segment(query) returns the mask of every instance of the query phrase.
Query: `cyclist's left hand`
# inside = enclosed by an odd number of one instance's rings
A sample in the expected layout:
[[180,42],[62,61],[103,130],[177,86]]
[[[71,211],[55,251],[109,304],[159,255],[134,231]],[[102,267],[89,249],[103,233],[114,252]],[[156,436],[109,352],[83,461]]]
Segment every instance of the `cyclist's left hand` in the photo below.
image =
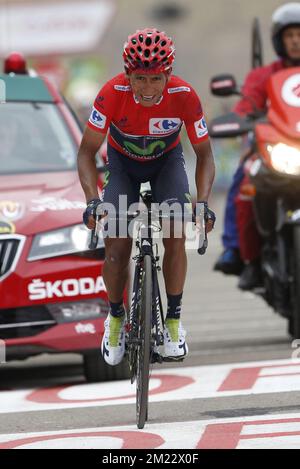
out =
[[206,228],[207,232],[211,232],[214,227],[216,219],[216,216],[213,210],[210,209],[206,203],[205,208],[205,220]]
[[[207,233],[211,232],[214,227],[216,219],[216,216],[213,210],[212,210],[208,207],[208,203],[205,201],[199,201],[196,203],[198,204],[203,203],[204,205],[204,218],[205,222],[206,230]],[[197,211],[196,209],[197,205],[196,206],[194,210],[195,215],[197,215]]]

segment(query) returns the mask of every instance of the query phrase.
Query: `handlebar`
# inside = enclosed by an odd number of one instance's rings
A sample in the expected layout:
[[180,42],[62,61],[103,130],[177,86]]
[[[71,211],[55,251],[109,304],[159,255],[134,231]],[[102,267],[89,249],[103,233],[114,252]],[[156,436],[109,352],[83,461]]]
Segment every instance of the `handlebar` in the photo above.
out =
[[[99,225],[100,221],[103,216],[103,213],[100,214],[96,213],[96,217],[95,219],[96,223],[95,228],[91,230],[91,234],[89,246],[88,245],[89,249],[93,250],[97,248],[99,237],[98,232],[99,234]],[[119,213],[115,216],[110,216],[109,219],[112,220],[117,221],[126,220],[130,221],[136,218],[140,215],[141,211],[135,211],[137,212],[128,213],[130,212]]]
[[[148,219],[148,217],[154,214],[158,216],[159,220],[167,219],[172,220],[176,220],[176,214],[172,214],[164,215],[157,211],[148,210],[140,211],[139,210],[135,212],[119,212],[117,215],[109,216],[109,220],[118,221],[123,221],[125,220],[129,222],[137,218],[141,215]],[[200,213],[200,224],[202,228],[201,233],[199,239],[199,243],[197,251],[199,255],[204,255],[207,249],[208,245],[207,231],[205,226],[204,213]],[[93,250],[97,248],[99,237],[99,227],[100,221],[103,216],[103,212],[102,214],[96,214],[96,223],[95,228],[91,230],[91,233],[89,245],[89,249]],[[196,217],[192,214],[192,222],[196,225]],[[177,215],[177,219],[182,220],[182,214],[179,215],[181,216]]]

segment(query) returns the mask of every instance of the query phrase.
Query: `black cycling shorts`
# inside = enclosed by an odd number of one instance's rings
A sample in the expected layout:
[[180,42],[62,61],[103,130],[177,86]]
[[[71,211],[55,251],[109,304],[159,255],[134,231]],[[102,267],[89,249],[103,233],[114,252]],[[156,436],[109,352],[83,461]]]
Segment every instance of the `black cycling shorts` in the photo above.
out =
[[147,162],[142,163],[129,158],[119,152],[110,145],[108,145],[108,165],[104,180],[102,199],[105,203],[113,204],[117,212],[119,209],[119,195],[127,195],[127,205],[126,210],[128,210],[131,204],[139,202],[141,183],[150,182],[154,203],[160,203],[165,202],[170,205],[174,203],[179,203],[182,208],[191,202],[183,152],[180,142],[176,147],[157,159]]

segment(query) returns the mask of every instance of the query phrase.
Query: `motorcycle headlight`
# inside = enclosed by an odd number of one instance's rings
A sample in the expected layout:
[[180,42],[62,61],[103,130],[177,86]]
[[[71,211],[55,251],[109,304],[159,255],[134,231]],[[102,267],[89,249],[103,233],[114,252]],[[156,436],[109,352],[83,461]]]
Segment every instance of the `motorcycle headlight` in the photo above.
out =
[[280,143],[273,146],[271,145],[266,146],[271,157],[271,162],[274,169],[279,172],[291,175],[300,175],[300,149],[281,143]]
[[[87,251],[91,232],[84,224],[79,224],[39,234],[34,237],[30,252],[28,258],[29,261],[54,257],[64,255]],[[99,240],[97,248],[101,248],[104,247],[103,239],[99,234]]]

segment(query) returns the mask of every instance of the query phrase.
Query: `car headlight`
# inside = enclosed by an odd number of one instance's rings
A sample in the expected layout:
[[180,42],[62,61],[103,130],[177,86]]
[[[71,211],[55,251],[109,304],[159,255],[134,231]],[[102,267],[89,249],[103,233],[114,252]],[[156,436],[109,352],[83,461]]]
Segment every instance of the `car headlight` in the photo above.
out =
[[273,146],[268,144],[267,149],[270,154],[271,158],[271,162],[274,169],[279,172],[291,175],[300,175],[300,149],[281,143],[280,143]]
[[[91,232],[84,224],[79,224],[39,234],[34,237],[30,252],[28,258],[29,261],[54,257],[64,255],[87,251]],[[103,237],[99,236],[99,240],[97,248],[101,248],[104,247]]]
[[82,321],[92,319],[106,318],[109,310],[109,306],[106,300],[101,298],[97,298],[97,299],[73,302],[47,304],[46,307],[50,313],[59,324],[62,323],[77,321]]

